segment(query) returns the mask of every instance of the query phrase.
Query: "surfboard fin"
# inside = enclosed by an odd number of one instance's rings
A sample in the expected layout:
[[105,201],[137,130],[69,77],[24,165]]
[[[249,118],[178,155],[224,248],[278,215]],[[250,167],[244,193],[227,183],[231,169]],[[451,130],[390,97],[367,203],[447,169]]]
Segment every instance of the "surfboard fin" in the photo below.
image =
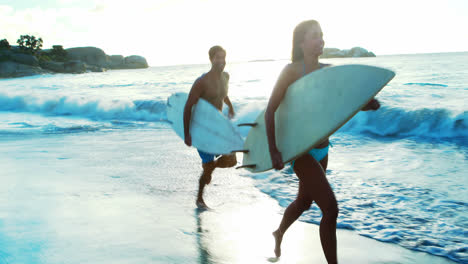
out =
[[257,167],[256,166],[255,164],[248,164],[250,165],[245,165],[237,167],[235,168],[238,169],[245,168],[249,168],[253,169]]
[[232,153],[236,153],[240,152],[245,153],[249,153],[249,150],[234,150],[230,152]]
[[253,127],[257,126],[257,123],[242,123],[237,125],[240,127],[241,126],[249,126]]

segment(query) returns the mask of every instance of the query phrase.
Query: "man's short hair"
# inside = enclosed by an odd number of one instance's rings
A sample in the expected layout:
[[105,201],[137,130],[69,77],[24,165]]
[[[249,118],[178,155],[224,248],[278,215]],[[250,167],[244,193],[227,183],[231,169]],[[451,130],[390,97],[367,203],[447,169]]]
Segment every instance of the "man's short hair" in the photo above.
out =
[[220,46],[216,45],[216,46],[211,47],[209,51],[209,56],[210,60],[212,60],[216,53],[220,51],[222,51],[226,53],[226,51]]

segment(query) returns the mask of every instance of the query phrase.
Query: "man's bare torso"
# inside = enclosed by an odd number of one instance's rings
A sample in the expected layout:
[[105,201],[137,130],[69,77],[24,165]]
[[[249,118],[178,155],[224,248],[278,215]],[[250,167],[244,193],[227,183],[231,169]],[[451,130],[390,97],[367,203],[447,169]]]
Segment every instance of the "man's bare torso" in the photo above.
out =
[[201,77],[200,81],[203,88],[203,92],[200,97],[206,100],[216,107],[217,109],[222,110],[224,100],[228,93],[228,83],[229,75],[226,73],[224,71],[220,78],[217,78],[209,73]]

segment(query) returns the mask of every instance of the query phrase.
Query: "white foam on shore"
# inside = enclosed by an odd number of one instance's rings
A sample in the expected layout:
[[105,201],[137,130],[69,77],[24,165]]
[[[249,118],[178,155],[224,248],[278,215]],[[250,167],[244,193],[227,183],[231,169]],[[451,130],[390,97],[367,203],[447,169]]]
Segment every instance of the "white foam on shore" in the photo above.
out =
[[[0,259],[5,263],[248,263],[267,263],[273,255],[273,240],[270,233],[279,224],[281,210],[276,201],[256,189],[251,178],[240,176],[239,170],[225,169],[215,171],[211,185],[206,188],[205,200],[215,210],[199,213],[195,209],[194,201],[200,172],[200,162],[195,150],[187,148],[170,129],[141,129],[104,133],[59,135],[0,142],[2,169],[0,177]],[[384,261],[399,263],[451,263],[447,260],[407,250],[397,246],[377,242],[351,233],[338,230],[340,261],[347,263],[380,263]],[[281,263],[301,263],[324,260],[321,250],[316,226],[297,222],[285,238]]]

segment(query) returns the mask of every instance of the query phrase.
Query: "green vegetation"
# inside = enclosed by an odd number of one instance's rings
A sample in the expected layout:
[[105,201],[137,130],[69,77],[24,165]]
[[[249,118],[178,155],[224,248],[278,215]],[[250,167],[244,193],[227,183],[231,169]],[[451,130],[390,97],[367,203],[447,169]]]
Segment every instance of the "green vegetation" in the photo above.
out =
[[2,39],[1,41],[0,39],[0,50],[5,49],[10,49],[11,47],[9,43],[6,39]]
[[39,51],[41,50],[43,42],[42,38],[38,38],[37,40],[35,36],[23,35],[21,35],[17,42],[20,48],[23,52],[31,54],[35,54]]
[[28,54],[34,55],[41,61],[54,61],[63,62],[67,61],[67,52],[63,48],[63,46],[59,45],[54,45],[52,50],[45,52],[41,50],[43,42],[42,38],[36,38],[35,36],[25,35],[21,35],[17,42],[21,51]]
[[66,50],[63,49],[63,46],[59,45],[54,45],[52,50],[46,52],[44,51],[36,55],[40,61],[51,61],[62,62],[66,62],[68,61],[67,57],[67,53]]
[[[7,50],[11,48],[8,41],[6,39],[2,39],[1,41],[0,39],[0,51],[3,50]],[[4,62],[9,60],[9,56],[8,53],[2,52],[0,54],[0,62]]]
[[41,53],[37,55],[36,54],[37,59],[41,62],[45,62],[52,61],[52,60],[48,53]]
[[67,61],[66,56],[67,56],[67,52],[63,49],[63,46],[59,45],[54,45],[52,50],[48,54],[51,59],[55,61],[63,62]]

